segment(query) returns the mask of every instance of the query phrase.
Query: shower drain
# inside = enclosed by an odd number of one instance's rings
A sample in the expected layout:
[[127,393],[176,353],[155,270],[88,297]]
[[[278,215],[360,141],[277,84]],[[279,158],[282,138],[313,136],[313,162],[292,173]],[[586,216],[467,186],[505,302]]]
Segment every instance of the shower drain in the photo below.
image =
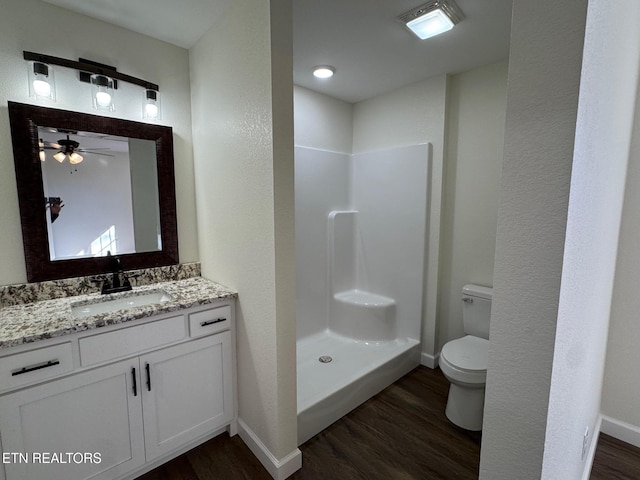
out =
[[327,355],[322,355],[324,356],[320,356],[318,360],[322,363],[328,363],[332,361],[332,357]]

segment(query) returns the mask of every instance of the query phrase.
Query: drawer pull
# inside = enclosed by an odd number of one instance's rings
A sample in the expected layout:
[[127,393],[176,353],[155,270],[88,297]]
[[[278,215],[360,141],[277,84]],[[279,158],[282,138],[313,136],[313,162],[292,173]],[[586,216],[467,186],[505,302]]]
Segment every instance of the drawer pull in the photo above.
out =
[[20,375],[34,371],[54,366],[61,364],[57,359],[55,360],[51,360],[47,362],[40,364],[28,367],[24,367],[21,369],[12,373],[11,375],[14,376]]
[[137,386],[136,371],[135,367],[132,367],[132,376],[133,392],[134,396],[137,396]]
[[150,371],[150,367],[149,363],[146,363],[145,367],[147,380],[146,381],[148,391],[151,391],[151,384]]
[[211,325],[226,321],[227,319],[223,317],[221,318],[219,318],[212,320],[201,322],[200,325],[202,327]]

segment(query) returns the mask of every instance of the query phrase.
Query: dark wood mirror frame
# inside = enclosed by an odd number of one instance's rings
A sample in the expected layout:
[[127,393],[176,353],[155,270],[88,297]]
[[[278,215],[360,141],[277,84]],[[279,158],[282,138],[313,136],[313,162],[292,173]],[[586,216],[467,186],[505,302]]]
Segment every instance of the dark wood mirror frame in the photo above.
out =
[[29,282],[33,282],[99,274],[109,272],[109,261],[104,257],[70,259],[50,261],[41,162],[39,158],[39,142],[38,127],[52,127],[109,134],[118,136],[151,140],[156,143],[160,222],[161,226],[162,250],[119,255],[124,270],[138,269],[177,264],[179,260],[176,209],[172,129],[169,127],[29,105],[12,102],[8,102],[19,202],[27,277]]

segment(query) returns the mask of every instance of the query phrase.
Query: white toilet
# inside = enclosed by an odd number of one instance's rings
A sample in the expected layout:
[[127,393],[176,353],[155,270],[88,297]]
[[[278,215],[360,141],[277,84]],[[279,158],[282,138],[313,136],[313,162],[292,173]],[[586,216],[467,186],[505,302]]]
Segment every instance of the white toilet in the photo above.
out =
[[464,332],[468,335],[461,338],[450,341],[444,345],[440,354],[439,365],[444,375],[451,382],[445,414],[450,421],[462,428],[474,431],[481,431],[482,425],[487,366],[492,292],[492,288],[470,284],[464,286],[462,291]]

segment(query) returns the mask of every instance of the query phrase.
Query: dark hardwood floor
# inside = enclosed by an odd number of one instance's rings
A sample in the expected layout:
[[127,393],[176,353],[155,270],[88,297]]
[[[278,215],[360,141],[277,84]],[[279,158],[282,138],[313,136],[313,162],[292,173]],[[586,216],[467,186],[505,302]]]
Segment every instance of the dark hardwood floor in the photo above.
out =
[[[449,384],[439,370],[419,367],[299,447],[303,453],[303,468],[289,478],[293,480],[372,480],[376,479],[395,480],[477,479],[480,445],[480,434],[459,429],[449,422],[444,414]],[[270,476],[238,436],[230,438],[226,434],[215,438],[139,478],[139,480],[234,480],[238,479],[259,480],[271,480]],[[640,480],[640,450],[605,435],[601,435],[590,480]]]
[[597,448],[591,473],[590,480],[636,480],[640,479],[640,448],[628,444],[610,436],[601,433],[599,439]]

